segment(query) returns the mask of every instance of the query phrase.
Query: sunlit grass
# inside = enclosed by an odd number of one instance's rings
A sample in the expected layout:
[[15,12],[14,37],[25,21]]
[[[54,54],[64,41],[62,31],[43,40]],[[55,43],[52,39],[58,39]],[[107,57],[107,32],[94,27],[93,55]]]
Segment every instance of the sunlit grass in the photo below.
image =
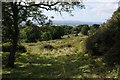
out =
[[[6,64],[8,53],[3,53],[3,63],[4,61],[3,68],[3,78],[109,78],[107,77],[113,78],[117,77],[117,68],[114,68],[106,66],[102,59],[102,57],[96,57],[94,58],[87,54],[84,46],[85,45],[85,41],[87,37],[88,36],[80,36],[74,37],[62,39],[57,40],[43,41],[35,43],[22,43],[22,45],[24,45],[26,47],[27,51],[26,53],[17,53],[16,56],[16,63],[15,61],[16,68],[12,69],[11,69],[4,67],[4,64]],[[43,48],[43,45],[45,45],[48,44],[54,47],[53,49],[47,49]]]

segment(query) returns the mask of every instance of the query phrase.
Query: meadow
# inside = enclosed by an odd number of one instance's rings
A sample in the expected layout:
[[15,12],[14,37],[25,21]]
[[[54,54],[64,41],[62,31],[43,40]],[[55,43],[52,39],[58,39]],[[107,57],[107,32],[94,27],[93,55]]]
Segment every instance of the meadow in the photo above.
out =
[[96,57],[98,56],[91,56],[87,51],[85,47],[85,43],[88,36],[87,36],[80,34],[77,36],[73,36],[73,35],[69,37],[65,36],[61,39],[45,41],[39,41],[35,43],[26,43],[24,42],[20,44],[24,45],[27,51],[28,52],[22,53],[18,52],[16,53],[15,68],[11,69],[6,67],[5,64],[7,64],[7,61],[9,52],[6,52],[2,53],[2,60],[3,64],[2,75],[3,79],[9,80],[7,79],[15,78],[15,80],[21,80],[21,78],[79,78],[83,79],[88,78],[117,78],[118,76],[118,70],[120,68],[108,66],[105,64],[102,56]]

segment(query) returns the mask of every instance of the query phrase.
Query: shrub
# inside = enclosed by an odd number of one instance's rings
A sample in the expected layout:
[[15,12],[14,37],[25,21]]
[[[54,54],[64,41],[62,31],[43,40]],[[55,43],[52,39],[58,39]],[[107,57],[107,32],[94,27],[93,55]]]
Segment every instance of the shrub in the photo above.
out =
[[49,32],[44,32],[44,34],[43,32],[41,36],[42,40],[44,40],[46,41],[52,39],[52,34]]
[[87,43],[86,48],[90,54],[91,53],[93,55],[101,55],[103,56],[106,63],[110,65],[113,65],[120,64],[120,60],[119,62],[120,56],[120,7],[113,15],[111,19],[107,21],[104,25],[103,24],[101,28],[100,26],[100,29],[93,35],[89,37],[86,43]]
[[88,34],[89,36],[93,36],[95,33],[96,35],[96,33],[99,29],[100,28],[96,28],[92,26],[90,26],[90,31],[89,29]]
[[26,42],[38,42],[36,41],[40,39],[40,35],[39,28],[37,26],[33,26],[27,33],[26,31],[26,38],[27,38]]
[[86,25],[82,27],[81,32],[83,35],[88,35],[88,32],[90,29],[88,25]]
[[[2,51],[5,52],[10,52],[11,47],[12,47],[10,43],[4,43],[2,46]],[[22,53],[26,52],[26,48],[22,45],[18,45],[17,48],[17,52],[22,52]]]
[[52,28],[52,32],[51,30],[52,35],[52,39],[61,39],[61,38],[64,34],[64,29],[60,26],[51,26]]
[[[114,65],[120,64],[120,49],[117,47],[113,47],[115,48],[111,48],[104,56],[104,59],[107,64],[111,66],[116,66]],[[119,47],[120,47],[120,46],[119,45]]]
[[10,52],[10,50],[11,44],[9,43],[4,43],[2,46],[2,51],[5,52]]
[[81,30],[84,25],[79,25],[74,28],[74,32],[77,36],[79,32],[80,33]]
[[26,48],[22,45],[18,45],[17,50],[19,52],[23,52],[21,53],[27,52]]
[[87,41],[87,48],[86,46],[87,49],[92,51],[93,54],[99,55],[103,54],[111,48],[114,44],[112,44],[116,41],[114,41],[114,37],[111,35],[115,35],[114,32],[109,30],[105,28],[102,28],[102,30],[99,30],[99,31],[95,33],[95,35],[89,37]]
[[34,25],[30,26],[25,26],[21,28],[20,29],[20,38],[22,41],[31,42],[37,42],[40,38],[40,33],[41,35],[40,30],[41,29],[37,26]]

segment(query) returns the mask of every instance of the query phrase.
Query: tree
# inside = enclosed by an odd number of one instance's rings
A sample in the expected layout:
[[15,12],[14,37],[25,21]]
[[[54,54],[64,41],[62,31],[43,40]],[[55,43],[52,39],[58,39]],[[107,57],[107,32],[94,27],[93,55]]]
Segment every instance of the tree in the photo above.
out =
[[92,27],[97,28],[101,27],[100,26],[99,24],[93,24]]
[[[39,27],[36,26],[29,26],[28,28],[30,28],[26,33],[26,42],[37,42],[37,40],[39,40],[40,39],[40,30]],[[31,27],[31,28],[30,27]]]
[[81,29],[81,33],[84,35],[88,35],[88,30],[90,30],[89,26],[88,25],[84,25]]
[[118,65],[120,65],[120,48],[119,50],[120,46],[120,8],[118,8],[118,10],[114,12],[114,13],[111,18],[112,19],[110,19],[97,30],[97,32],[94,32],[96,33],[90,36],[89,37],[88,39],[86,49],[87,47],[88,52],[92,54],[93,55],[102,55],[104,57],[104,61],[111,66]]
[[75,27],[74,30],[75,35],[78,36],[78,33],[80,33],[82,28],[84,25],[79,25]]
[[99,29],[100,28],[100,24],[94,24],[89,27],[90,29],[88,32],[89,37],[90,36],[93,36]]
[[52,36],[50,32],[48,31],[46,32],[44,32],[41,36],[42,40],[47,40],[45,41],[52,39]]
[[39,9],[52,10],[57,11],[61,13],[61,11],[65,11],[70,12],[74,9],[74,6],[78,6],[83,7],[80,2],[70,2],[72,3],[66,2],[45,2],[45,1],[37,3],[33,2],[26,2],[22,0],[20,1],[22,2],[9,2],[7,3],[3,2],[2,5],[3,9],[2,7],[3,19],[2,17],[3,26],[7,27],[5,28],[10,27],[11,31],[10,29],[11,32],[9,33],[11,33],[10,38],[12,45],[11,50],[8,61],[8,66],[10,67],[14,67],[15,55],[18,43],[19,37],[19,29],[18,27],[21,22],[24,21],[28,20],[29,17],[31,17],[36,20],[39,22],[37,23],[43,24],[47,18],[46,16],[45,18],[43,13],[42,15],[42,11]]

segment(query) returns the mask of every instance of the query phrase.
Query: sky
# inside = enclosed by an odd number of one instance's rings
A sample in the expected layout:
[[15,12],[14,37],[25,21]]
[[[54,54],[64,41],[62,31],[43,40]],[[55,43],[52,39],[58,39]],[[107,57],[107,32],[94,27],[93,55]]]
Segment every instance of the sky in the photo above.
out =
[[70,16],[70,14],[66,12],[62,12],[62,17],[58,12],[50,11],[44,11],[44,14],[48,16],[49,17],[54,16],[54,19],[53,20],[63,21],[67,20],[66,21],[70,20],[70,21],[74,20],[75,21],[90,22],[104,22],[109,19],[110,19],[110,18],[115,10],[117,10],[118,6],[118,4],[119,0],[84,0],[85,9],[81,9],[76,7],[72,12],[74,15],[75,16]]

